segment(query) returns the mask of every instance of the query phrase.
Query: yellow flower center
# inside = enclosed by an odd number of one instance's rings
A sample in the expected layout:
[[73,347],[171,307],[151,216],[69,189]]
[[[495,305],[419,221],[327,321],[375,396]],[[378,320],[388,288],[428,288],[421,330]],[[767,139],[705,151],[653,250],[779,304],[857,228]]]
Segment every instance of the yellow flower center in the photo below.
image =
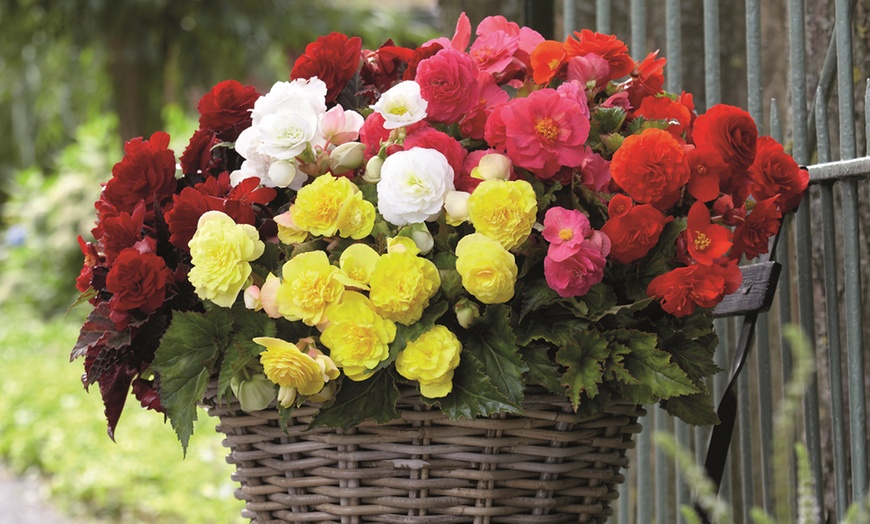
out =
[[537,122],[535,126],[536,135],[552,143],[559,135],[560,129],[554,120],[550,117],[545,117]]
[[703,251],[711,245],[712,240],[703,233],[699,231],[696,231],[694,242],[695,249],[699,251]]
[[561,60],[557,58],[553,58],[548,64],[549,69],[552,70],[556,70],[559,66],[561,64]]
[[559,231],[559,237],[564,241],[571,240],[573,237],[573,230],[569,228],[564,228]]

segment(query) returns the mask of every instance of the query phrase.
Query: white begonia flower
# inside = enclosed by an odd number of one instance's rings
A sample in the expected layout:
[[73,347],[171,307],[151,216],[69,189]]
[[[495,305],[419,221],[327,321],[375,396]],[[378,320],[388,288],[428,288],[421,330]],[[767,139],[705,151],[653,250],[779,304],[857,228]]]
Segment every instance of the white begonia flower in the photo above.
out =
[[278,160],[291,160],[305,151],[310,142],[317,136],[320,116],[304,99],[287,100],[277,112],[264,115],[257,126],[259,137],[262,142],[258,148],[258,152]]
[[257,100],[252,111],[252,118],[253,126],[257,126],[265,115],[278,113],[289,104],[293,104],[302,101],[306,102],[318,115],[323,115],[326,111],[326,105],[325,100],[327,92],[327,86],[323,81],[315,77],[310,79],[299,79],[291,81],[276,82],[268,93]]
[[414,148],[394,153],[385,160],[381,169],[381,178],[377,184],[378,202],[378,209],[388,222],[398,226],[427,221],[435,220],[443,207],[446,193],[454,190],[454,173],[445,156],[437,150],[423,148]]
[[324,113],[321,123],[320,135],[315,145],[325,146],[327,143],[337,146],[357,140],[360,130],[364,123],[364,118],[358,112],[351,110],[345,110],[339,105],[337,105]]
[[420,86],[414,81],[408,80],[397,84],[382,94],[377,103],[371,106],[373,110],[381,114],[385,118],[384,129],[396,129],[416,123],[426,118],[428,103],[421,95]]

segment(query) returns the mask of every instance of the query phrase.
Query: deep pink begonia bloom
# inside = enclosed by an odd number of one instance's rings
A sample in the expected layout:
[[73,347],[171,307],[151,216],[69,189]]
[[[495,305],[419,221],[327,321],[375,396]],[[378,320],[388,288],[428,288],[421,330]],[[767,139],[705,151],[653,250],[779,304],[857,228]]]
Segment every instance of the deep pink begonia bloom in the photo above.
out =
[[472,59],[465,53],[452,49],[443,49],[436,54],[420,62],[417,68],[415,80],[420,86],[421,95],[428,103],[427,112],[429,121],[449,124],[456,123],[475,108],[479,101],[478,70]]
[[544,274],[549,287],[554,290],[562,297],[577,297],[585,295],[592,286],[602,281],[606,262],[606,257],[609,252],[610,243],[606,236],[596,231],[592,238],[581,243],[576,253],[562,261],[557,261],[548,255],[544,260]]
[[[528,169],[542,179],[552,178],[562,167],[578,167],[585,158],[584,143],[589,134],[590,124],[581,107],[574,101],[560,95],[555,89],[542,89],[531,93],[527,98],[517,98],[504,105],[499,113],[505,129],[509,130],[505,135],[506,154],[515,165]],[[490,142],[493,147],[498,147],[496,143]],[[489,142],[489,132],[486,137]]]
[[519,36],[509,36],[505,31],[496,31],[483,36],[479,37],[471,47],[469,54],[475,61],[480,70],[493,74],[501,73],[511,63],[514,54],[519,46]]

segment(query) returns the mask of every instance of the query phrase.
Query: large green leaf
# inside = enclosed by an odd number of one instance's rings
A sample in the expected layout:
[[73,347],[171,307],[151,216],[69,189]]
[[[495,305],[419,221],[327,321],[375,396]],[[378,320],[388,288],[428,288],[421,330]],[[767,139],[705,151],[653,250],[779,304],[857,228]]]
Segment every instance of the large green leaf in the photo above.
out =
[[522,409],[501,393],[487,374],[484,373],[484,367],[478,358],[469,352],[463,351],[459,365],[454,371],[453,388],[450,394],[440,400],[441,410],[450,418],[454,420],[463,418],[468,419],[480,416],[490,416],[500,413],[507,413],[522,414]]
[[491,378],[494,385],[512,404],[521,405],[524,397],[524,389],[523,374],[528,370],[520,356],[514,333],[509,321],[509,309],[505,306],[500,304],[487,307],[481,319],[468,339],[463,350],[463,354],[471,354],[483,364],[484,373]]
[[556,361],[567,368],[562,378],[562,384],[567,387],[569,398],[576,409],[580,401],[580,395],[584,393],[590,398],[594,398],[598,393],[598,385],[602,380],[604,369],[604,362],[610,354],[607,340],[594,331],[586,331],[584,332],[575,332],[573,342],[561,348],[556,355]]
[[259,355],[265,348],[253,342],[254,337],[274,337],[277,331],[275,321],[261,312],[256,312],[240,306],[233,309],[233,331],[226,349],[219,376],[219,395],[224,396],[228,394],[231,379],[249,369],[258,367]]
[[559,367],[554,364],[550,356],[550,347],[544,344],[532,344],[527,347],[523,347],[520,351],[523,359],[528,367],[528,371],[526,374],[526,384],[536,384],[542,386],[552,393],[557,394],[565,394],[565,388],[561,383],[560,377],[561,373]]
[[624,330],[616,335],[620,342],[631,348],[631,351],[623,356],[623,363],[625,370],[645,387],[649,388],[652,394],[662,399],[683,395],[687,395],[700,392],[699,390],[677,364],[672,361],[669,353],[657,348],[658,338],[655,334],[637,331]]
[[545,279],[541,278],[525,282],[522,291],[522,301],[519,313],[519,320],[521,323],[528,314],[535,312],[544,307],[550,306],[559,302],[563,299],[547,284]]
[[381,371],[375,373],[364,381],[357,382],[344,378],[340,388],[331,402],[322,408],[311,423],[312,427],[322,426],[337,427],[348,429],[366,419],[372,419],[379,423],[387,423],[400,417],[395,407],[399,397],[399,392],[393,379],[388,371]]
[[534,341],[543,340],[556,346],[561,347],[571,343],[575,332],[585,332],[589,326],[588,321],[574,317],[561,308],[547,308],[535,315],[536,322],[525,321],[517,332],[517,344],[524,347]]
[[202,399],[215,364],[222,351],[227,345],[232,326],[230,309],[214,309],[207,313],[185,312],[175,314],[157,350],[153,364],[160,377],[160,393],[161,401],[186,454],[187,445],[193,430],[193,424],[196,419],[196,405]]
[[718,424],[720,421],[718,416],[714,409],[711,397],[705,392],[672,398],[661,401],[661,406],[670,414],[677,417],[690,424],[706,426]]

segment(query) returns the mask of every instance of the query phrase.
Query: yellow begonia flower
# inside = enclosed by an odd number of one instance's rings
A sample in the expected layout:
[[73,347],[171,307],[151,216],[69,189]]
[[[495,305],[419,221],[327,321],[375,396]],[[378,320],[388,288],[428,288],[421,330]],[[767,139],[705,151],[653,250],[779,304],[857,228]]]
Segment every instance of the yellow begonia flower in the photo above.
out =
[[325,251],[313,251],[300,254],[286,262],[282,269],[282,280],[275,294],[275,302],[278,312],[285,318],[292,321],[301,320],[307,325],[312,326],[319,324],[323,319],[327,307],[339,299],[344,291],[344,285],[335,278],[338,268],[330,264]]
[[507,302],[513,297],[518,270],[514,256],[499,243],[480,233],[475,233],[462,238],[458,243],[456,250],[456,269],[460,274],[463,287],[484,304],[494,304]]
[[446,396],[452,389],[452,381],[455,369],[459,364],[462,345],[457,336],[444,326],[437,325],[413,341],[408,343],[404,350],[400,352],[396,360],[396,369],[400,375],[410,380],[417,380],[420,384],[421,395],[430,398],[440,398]]
[[336,278],[346,286],[360,289],[369,290],[368,284],[378,259],[380,255],[372,248],[366,244],[359,243],[353,244],[344,250],[341,255],[339,261],[340,272],[336,274]]
[[321,343],[330,349],[330,356],[336,365],[342,369],[347,377],[356,381],[365,380],[380,363],[389,357],[389,344],[394,340],[396,333],[396,325],[391,321],[383,318],[374,311],[368,298],[356,291],[346,291],[340,301],[330,306],[326,314],[330,322],[321,335]]
[[263,254],[265,247],[255,227],[245,224],[237,224],[227,215],[218,211],[208,211],[199,218],[196,231],[189,243],[192,267],[188,274],[188,278],[200,298],[209,300],[221,307],[231,307],[252,272],[250,262],[256,260]]
[[370,234],[374,226],[376,213],[374,205],[371,202],[364,200],[361,192],[357,192],[344,202],[339,212],[337,224],[340,236],[344,238],[351,238],[355,240],[362,239]]
[[321,367],[314,358],[303,352],[294,344],[277,338],[269,337],[258,337],[253,339],[254,342],[266,348],[266,350],[260,353],[260,361],[263,366],[265,375],[271,381],[283,388],[293,388],[303,395],[312,395],[319,392],[325,384]]
[[[441,282],[438,270],[430,260],[416,256],[411,250],[390,252],[379,257],[370,281],[370,299],[376,311],[385,318],[407,325],[411,325],[421,318],[423,311],[428,305],[431,298],[437,291]],[[403,237],[417,250],[413,240]]]
[[308,232],[298,227],[293,221],[290,210],[274,217],[274,220],[278,227],[277,235],[280,241],[285,244],[297,244],[305,241],[308,236]]
[[516,248],[527,239],[535,223],[537,211],[537,199],[531,184],[523,180],[509,181],[494,179],[482,182],[473,191],[468,201],[468,216],[476,231],[498,241],[507,251]]
[[327,173],[318,177],[310,184],[301,188],[297,193],[296,201],[290,209],[291,217],[296,226],[315,235],[326,236],[334,236],[339,226],[339,218],[342,207],[359,189],[349,180],[343,177],[337,178]]
[[387,240],[387,253],[403,253],[407,252],[413,255],[419,255],[420,250],[416,243],[410,237],[404,236],[395,236],[397,237],[392,237]]

